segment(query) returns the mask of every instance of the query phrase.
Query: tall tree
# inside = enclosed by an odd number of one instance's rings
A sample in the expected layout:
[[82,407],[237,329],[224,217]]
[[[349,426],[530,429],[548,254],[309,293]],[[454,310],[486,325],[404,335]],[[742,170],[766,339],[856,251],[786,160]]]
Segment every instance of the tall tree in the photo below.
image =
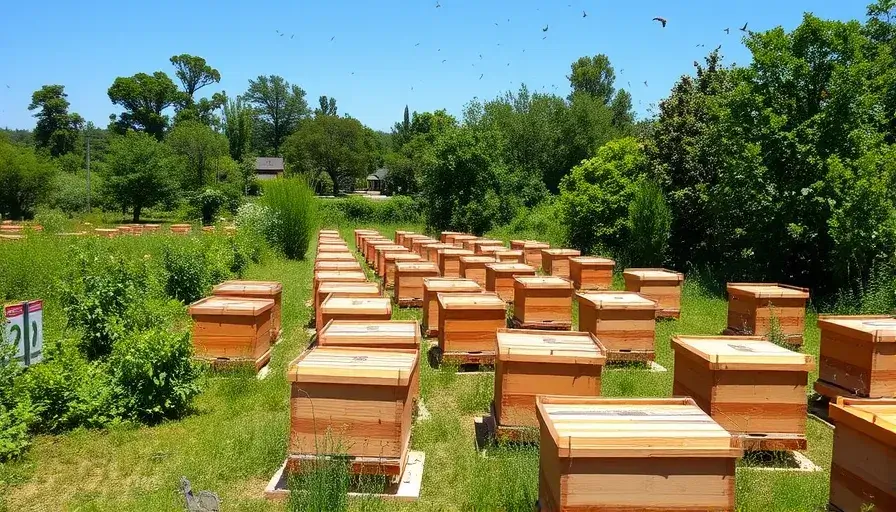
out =
[[315,115],[323,115],[336,116],[337,112],[336,99],[331,97],[329,98],[325,95],[319,97],[319,108],[315,109]]
[[238,96],[234,99],[229,99],[223,104],[224,124],[224,133],[228,140],[230,155],[236,162],[241,162],[245,156],[249,153],[252,137],[253,119],[254,114],[252,109],[248,104],[244,102],[242,96]]
[[392,140],[393,144],[393,149],[398,150],[411,139],[411,123],[408,105],[407,104],[404,110],[402,123],[396,122],[392,130],[393,138]]
[[228,145],[226,137],[203,124],[196,121],[185,121],[175,126],[169,133],[165,142],[171,149],[173,154],[181,160],[185,174],[180,181],[183,187],[192,190],[197,190],[217,180],[212,179],[215,175],[215,164],[219,163],[220,159],[228,155]]
[[632,96],[624,89],[619,89],[614,96],[610,105],[613,117],[612,119],[613,125],[624,133],[630,132],[633,128],[635,120],[632,105]]
[[615,72],[608,57],[602,53],[591,57],[581,57],[571,65],[571,73],[568,77],[572,90],[570,97],[577,92],[583,92],[601,100],[606,104],[610,103],[614,93]]
[[51,193],[50,186],[56,171],[54,167],[35,153],[34,148],[17,145],[7,141],[4,137],[0,136],[0,217],[14,219],[29,218],[33,215],[35,207]]
[[171,170],[176,166],[168,148],[149,135],[143,133],[127,132],[124,136],[118,137],[110,142],[106,165],[106,176],[103,184],[110,199],[124,210],[132,210],[133,222],[139,222],[143,209],[172,201],[176,195],[177,185]]
[[181,82],[183,86],[183,91],[186,95],[188,103],[192,104],[196,91],[208,85],[220,82],[221,76],[218,70],[213,68],[207,64],[204,58],[187,54],[182,54],[170,57],[170,62],[176,69],[175,74]]
[[38,119],[34,132],[34,139],[37,147],[47,149],[52,156],[58,157],[76,149],[79,131],[83,124],[83,118],[77,114],[68,112],[69,104],[63,85],[44,85],[41,89],[33,93],[29,110],[39,110],[33,116]]
[[110,117],[117,132],[123,133],[130,129],[143,131],[161,140],[168,125],[168,116],[162,114],[164,110],[176,104],[182,97],[176,85],[166,73],[158,71],[151,75],[144,73],[139,73],[129,77],[117,77],[108,91],[108,95],[113,104],[121,106],[125,111],[116,119],[114,114]]
[[306,92],[297,85],[291,85],[284,78],[274,75],[269,76],[260,76],[255,80],[249,80],[249,88],[243,98],[254,105],[258,118],[261,122],[261,135],[265,152],[278,153],[281,145],[286,137],[295,130],[300,120],[307,115],[309,110],[305,98]]

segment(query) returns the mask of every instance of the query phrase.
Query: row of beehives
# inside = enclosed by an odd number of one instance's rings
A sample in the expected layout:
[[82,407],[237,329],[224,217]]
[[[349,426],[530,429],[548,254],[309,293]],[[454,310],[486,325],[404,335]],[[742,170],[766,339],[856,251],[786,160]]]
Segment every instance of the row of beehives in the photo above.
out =
[[[60,236],[73,236],[78,237],[92,234],[108,238],[112,238],[122,235],[140,235],[146,233],[159,233],[163,227],[158,224],[127,224],[111,228],[96,228],[91,231],[84,230],[56,234]],[[4,221],[0,226],[0,240],[19,240],[25,238],[27,231],[43,232],[43,227],[37,224],[27,225]],[[192,230],[191,224],[173,224],[169,226],[170,233],[182,235],[190,234]],[[213,233],[217,231],[216,226],[202,226],[202,233]],[[225,226],[222,230],[226,233],[235,233],[235,226]]]

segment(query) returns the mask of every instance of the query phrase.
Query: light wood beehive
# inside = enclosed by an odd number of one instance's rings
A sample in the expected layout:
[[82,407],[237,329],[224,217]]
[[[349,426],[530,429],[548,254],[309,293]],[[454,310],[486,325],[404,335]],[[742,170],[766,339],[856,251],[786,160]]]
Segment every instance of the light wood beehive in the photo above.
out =
[[494,353],[496,346],[496,333],[499,328],[506,327],[506,307],[504,301],[492,293],[453,293],[438,295],[439,309],[439,347],[443,353]]
[[221,283],[213,288],[212,294],[218,296],[243,297],[272,299],[274,303],[271,314],[271,343],[275,342],[281,335],[282,286],[281,282],[270,281],[229,280]]
[[385,270],[385,255],[393,253],[406,253],[410,252],[404,247],[393,243],[388,245],[379,245],[374,247],[374,264],[371,266],[379,277],[383,277]]
[[406,235],[415,234],[415,233],[411,231],[401,230],[397,230],[394,234],[394,239],[397,245],[404,245],[404,238]]
[[601,291],[576,292],[579,309],[578,330],[596,334],[608,351],[608,361],[624,360],[647,360],[651,361],[655,359],[655,328],[656,302],[633,292]]
[[434,262],[402,262],[396,264],[395,275],[395,285],[394,296],[396,303],[401,306],[420,307],[423,303],[423,280],[426,278],[439,277],[438,267]]
[[316,262],[325,261],[339,261],[358,262],[354,255],[349,252],[338,252],[336,253],[318,253],[315,259]]
[[538,269],[542,269],[542,250],[550,248],[550,244],[537,241],[525,241],[524,245],[520,248],[524,253],[524,263],[525,263]]
[[432,244],[426,246],[426,255],[424,259],[431,262],[438,264],[438,256],[440,251],[446,249],[456,249],[457,246],[450,244],[440,242]]
[[499,247],[504,248],[505,246],[503,241],[499,240],[482,238],[478,239],[469,241],[469,246],[465,243],[464,247],[473,250],[477,254],[484,254],[483,249],[486,247]]
[[506,302],[511,302],[514,298],[514,277],[521,276],[535,276],[536,272],[535,268],[521,263],[488,263],[485,265],[486,279],[486,291],[494,292]]
[[333,320],[324,327],[318,338],[318,345],[323,346],[337,346],[363,348],[405,349],[419,349],[421,337],[419,324],[415,321],[359,321]]
[[439,327],[439,315],[438,294],[443,293],[479,293],[483,289],[474,281],[461,278],[454,278],[434,277],[432,278],[424,278],[423,285],[422,324],[424,329],[424,333],[428,336],[437,336]]
[[325,281],[320,284],[315,294],[314,300],[315,324],[318,329],[324,326],[320,305],[330,296],[346,298],[371,298],[382,297],[382,292],[378,284],[374,282],[357,282]]
[[270,358],[271,344],[271,317],[274,301],[270,299],[210,296],[202,299],[190,305],[189,312],[193,320],[193,339],[194,351],[198,359],[213,360],[246,361],[254,364],[256,371],[263,367]]
[[606,290],[612,287],[614,269],[616,264],[614,260],[608,258],[589,256],[571,257],[569,261],[570,278],[574,286],[577,290]]
[[558,248],[552,249],[549,248],[541,250],[541,260],[542,268],[546,274],[566,278],[570,277],[569,259],[573,257],[577,257],[581,255],[580,251],[573,249]]
[[563,329],[571,328],[573,287],[569,280],[552,276],[522,276],[514,278],[513,318],[517,323],[526,328],[555,325]]
[[486,284],[486,264],[495,262],[494,257],[473,255],[475,256],[461,256],[460,259],[459,269],[460,277],[471,279],[475,281],[484,288]]
[[684,276],[680,273],[665,269],[655,268],[630,268],[623,272],[626,290],[638,293],[658,303],[659,310],[657,316],[661,317],[680,318],[681,289]]
[[359,298],[334,296],[330,294],[323,302],[320,307],[321,313],[321,323],[317,326],[318,335],[323,327],[333,320],[374,321],[387,321],[391,319],[392,311],[391,300],[386,297],[363,297]]
[[413,244],[415,240],[424,239],[431,239],[427,236],[422,234],[409,234],[404,236],[402,240],[402,244],[407,248],[413,252]]
[[523,250],[509,250],[505,248],[501,248],[492,254],[498,262],[507,263],[518,263],[525,264]]
[[315,271],[355,271],[359,272],[363,269],[357,260],[352,259],[351,261],[341,261],[319,260],[315,261],[314,268]]
[[314,307],[316,308],[320,305],[317,301],[318,289],[321,283],[326,282],[351,282],[360,283],[367,282],[367,276],[363,271],[351,270],[338,270],[334,271],[326,270],[315,271],[312,286],[312,296],[315,300]]
[[427,237],[425,238],[420,238],[412,240],[412,252],[420,255],[423,260],[427,259],[428,252],[428,248],[430,245],[439,244],[440,242],[432,238]]
[[317,249],[318,253],[334,253],[332,252],[341,253],[350,253],[349,249],[347,245],[343,243],[337,243],[334,241],[328,241],[319,245]]
[[367,240],[365,253],[364,254],[365,260],[371,268],[375,267],[376,261],[376,248],[382,246],[391,246],[395,245],[393,241],[383,238],[384,239]]
[[356,229],[353,231],[354,235],[355,246],[360,248],[361,240],[361,235],[370,235],[379,234],[378,231],[370,229]]
[[806,302],[809,297],[808,289],[773,283],[727,283],[728,299],[728,329],[737,334],[768,336],[776,322],[780,328],[780,332],[790,344],[801,345],[803,341]]
[[384,270],[383,281],[384,287],[394,287],[395,279],[395,271],[397,263],[406,263],[421,262],[422,260],[419,255],[412,253],[409,251],[404,253],[387,253],[384,257]]
[[821,316],[818,320],[821,336],[818,379],[814,387],[818,393],[832,399],[838,396],[851,396],[867,398],[896,398],[896,318],[885,316]]
[[440,233],[440,241],[443,243],[453,244],[454,242],[455,236],[464,234],[466,233],[451,231],[444,231]]
[[437,253],[437,262],[440,272],[443,277],[460,277],[460,258],[463,256],[474,256],[473,251],[462,249],[453,248],[449,249],[440,249]]

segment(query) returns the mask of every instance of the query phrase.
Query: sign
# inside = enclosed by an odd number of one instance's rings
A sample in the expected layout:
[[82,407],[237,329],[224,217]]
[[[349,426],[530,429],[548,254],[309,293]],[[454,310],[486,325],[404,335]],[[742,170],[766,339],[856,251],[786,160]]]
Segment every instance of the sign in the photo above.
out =
[[42,312],[43,304],[41,300],[37,300],[7,306],[3,309],[5,320],[3,327],[4,339],[16,347],[14,356],[21,366],[28,366],[42,361],[43,331],[43,325]]

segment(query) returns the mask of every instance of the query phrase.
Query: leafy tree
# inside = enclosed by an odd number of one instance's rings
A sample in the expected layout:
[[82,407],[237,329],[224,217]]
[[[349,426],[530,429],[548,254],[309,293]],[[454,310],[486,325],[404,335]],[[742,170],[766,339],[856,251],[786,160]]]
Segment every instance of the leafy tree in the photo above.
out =
[[48,150],[51,156],[57,157],[73,151],[77,149],[79,131],[84,121],[79,114],[68,112],[69,104],[63,85],[46,85],[33,93],[29,110],[40,110],[33,116],[38,119],[34,132],[34,139],[37,147]]
[[319,97],[319,108],[315,109],[315,115],[321,115],[336,116],[337,114],[336,99],[331,97],[329,98],[325,95]]
[[36,154],[33,148],[16,145],[0,137],[0,215],[4,218],[20,219],[33,217],[35,207],[49,196],[52,191],[50,186],[56,173],[55,168]]
[[416,194],[420,189],[420,177],[424,163],[425,154],[429,151],[437,137],[446,131],[457,126],[457,120],[443,109],[433,112],[413,113],[412,119],[405,108],[405,119],[400,123],[396,123],[392,133],[392,147],[397,149],[385,155],[385,165],[389,170],[389,177],[386,184],[386,192],[390,194]]
[[632,131],[635,123],[635,119],[632,104],[632,97],[626,90],[621,89],[616,92],[610,105],[612,113],[612,124],[618,129],[625,133]]
[[176,164],[170,151],[166,145],[157,141],[149,135],[135,132],[128,132],[123,136],[117,137],[110,142],[104,184],[107,193],[113,202],[123,210],[131,210],[133,214],[133,222],[138,222],[143,209],[170,202],[175,198],[177,191],[177,183],[172,171]]
[[571,65],[571,73],[568,77],[572,90],[570,100],[575,93],[586,93],[597,99],[601,100],[604,104],[609,104],[614,94],[615,72],[608,57],[602,53],[591,57],[581,57]]
[[658,185],[648,180],[642,180],[636,190],[628,210],[628,226],[629,234],[626,253],[627,258],[632,265],[640,267],[658,267],[663,266],[671,228],[672,214]]
[[168,117],[163,114],[164,110],[176,104],[183,97],[177,87],[166,73],[158,71],[151,75],[140,73],[130,77],[117,77],[108,91],[108,95],[113,104],[121,106],[125,111],[116,119],[115,115],[110,116],[113,126],[118,133],[123,133],[128,130],[140,130],[152,135],[158,140],[162,139],[168,124]]
[[173,154],[180,159],[186,175],[181,178],[181,185],[190,190],[198,190],[211,183],[217,182],[216,166],[221,158],[228,156],[228,143],[226,137],[205,125],[195,121],[185,121],[175,126],[169,133],[165,143],[171,148]]
[[406,105],[403,115],[403,119],[401,123],[396,122],[392,129],[393,139],[393,149],[398,150],[411,139],[411,123],[408,105]]
[[170,62],[176,69],[175,74],[182,84],[186,99],[188,105],[193,103],[196,91],[211,84],[220,82],[221,76],[218,70],[213,68],[207,64],[204,58],[187,54],[182,54],[170,57]]
[[272,75],[270,76],[260,76],[255,80],[249,80],[249,89],[243,97],[246,101],[254,105],[258,118],[261,122],[259,133],[262,141],[263,150],[271,152],[278,152],[285,138],[297,128],[299,121],[308,115],[308,106],[305,98],[306,92],[297,85],[291,85],[280,76]]
[[237,161],[242,161],[244,156],[248,155],[252,138],[253,119],[254,113],[252,109],[248,104],[244,102],[242,96],[238,96],[234,99],[228,100],[223,104],[224,122],[224,133],[227,137],[231,158]]

